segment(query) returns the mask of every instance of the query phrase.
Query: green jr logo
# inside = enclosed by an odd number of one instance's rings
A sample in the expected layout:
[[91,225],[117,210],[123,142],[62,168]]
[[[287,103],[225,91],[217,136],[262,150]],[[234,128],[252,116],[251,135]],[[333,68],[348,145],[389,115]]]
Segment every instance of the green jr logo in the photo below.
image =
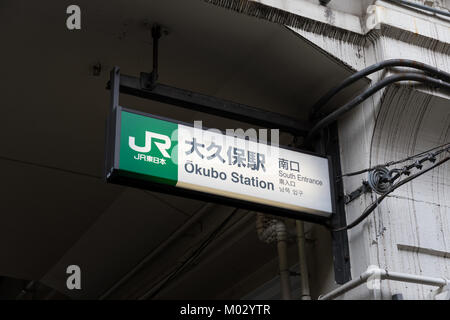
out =
[[145,146],[137,146],[135,143],[135,137],[129,135],[129,147],[134,150],[141,153],[147,153],[151,151],[152,143],[152,139],[155,139],[164,141],[163,143],[154,141],[154,143],[164,157],[169,158],[171,157],[167,151],[171,146],[171,142],[170,137],[164,135],[149,131],[145,131]]

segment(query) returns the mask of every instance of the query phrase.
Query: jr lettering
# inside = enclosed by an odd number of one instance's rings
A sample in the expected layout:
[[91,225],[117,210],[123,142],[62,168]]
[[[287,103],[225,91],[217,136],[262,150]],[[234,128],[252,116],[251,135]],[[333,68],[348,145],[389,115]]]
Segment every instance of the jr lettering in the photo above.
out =
[[149,131],[145,131],[145,144],[143,147],[135,145],[135,137],[131,136],[129,138],[129,147],[134,150],[141,153],[147,153],[151,151],[152,138],[164,141],[164,143],[154,141],[154,143],[157,147],[163,156],[167,158],[171,158],[167,151],[171,146],[171,142],[170,137]]

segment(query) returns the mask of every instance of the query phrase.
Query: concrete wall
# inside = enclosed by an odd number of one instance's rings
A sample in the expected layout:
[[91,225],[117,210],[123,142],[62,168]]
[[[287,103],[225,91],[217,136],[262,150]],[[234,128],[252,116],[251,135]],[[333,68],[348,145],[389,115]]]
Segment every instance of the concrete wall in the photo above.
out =
[[[252,6],[246,6],[243,1],[205,0],[220,5],[235,4],[235,10],[275,22],[284,24],[334,59],[355,70],[360,70],[375,63],[392,58],[404,58],[423,62],[450,72],[450,21],[444,17],[412,8],[396,5],[386,1],[334,0],[326,7],[319,5],[317,0],[250,0],[273,10],[257,10]],[[446,164],[395,191],[362,223],[348,232],[352,278],[356,278],[372,264],[393,271],[429,276],[449,278],[450,237],[449,206],[450,166]],[[450,97],[447,93],[404,81],[376,93],[338,121],[342,171],[350,172],[406,157],[450,141]],[[328,292],[337,286],[334,282],[333,265],[330,258],[331,240],[327,231],[317,226],[310,226],[309,233],[313,241],[308,246],[312,298]],[[362,285],[339,299],[391,299],[393,294],[401,293],[407,299],[427,299],[433,288],[384,280],[381,290],[369,290],[368,286]],[[371,192],[346,205],[347,222],[352,222],[378,197]],[[367,178],[366,174],[344,179],[345,194],[354,191]],[[425,4],[445,10],[450,8],[449,0],[413,0],[418,3]],[[394,72],[402,71],[398,69],[378,72],[369,76],[373,84]],[[335,100],[326,107],[330,109],[341,106]],[[329,88],[322,88],[325,95]]]
[[[372,264],[389,270],[429,276],[450,278],[450,165],[446,164],[396,190],[362,223],[349,232],[351,268],[353,278],[357,277]],[[393,86],[374,95],[339,121],[339,133],[341,152],[342,172],[350,172],[409,156],[450,141],[450,98],[442,91],[432,91],[422,86],[411,87],[411,83],[403,83],[399,86]],[[366,30],[363,37],[341,29],[333,34],[313,31],[321,28],[293,29],[335,58],[358,70],[383,60],[393,58],[403,58],[417,60],[450,72],[449,40],[450,23],[413,12],[409,13],[407,9],[399,9],[378,0],[376,10],[383,6],[384,15],[372,30]],[[391,299],[393,294],[400,293],[407,299],[427,299],[433,287],[388,281],[384,281],[380,290],[369,290],[364,284],[341,298],[348,299]],[[376,197],[374,193],[363,196],[346,206],[347,222],[355,220]],[[337,286],[329,279],[329,271],[322,270],[313,275],[313,287],[322,289],[324,293]],[[349,193],[359,187],[366,174],[344,179],[345,192]],[[379,72],[370,77],[373,82],[385,77],[387,73]],[[320,253],[316,251],[314,259],[321,263]],[[415,23],[415,31],[409,28]],[[447,5],[443,1],[438,5]]]

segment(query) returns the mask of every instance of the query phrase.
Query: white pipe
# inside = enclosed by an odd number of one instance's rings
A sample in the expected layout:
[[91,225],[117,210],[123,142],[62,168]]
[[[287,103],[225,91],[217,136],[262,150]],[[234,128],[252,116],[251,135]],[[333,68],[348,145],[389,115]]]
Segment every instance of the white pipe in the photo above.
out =
[[137,265],[129,272],[125,275],[107,291],[101,296],[100,296],[99,300],[103,300],[129,279],[147,263],[160,253],[181,236],[207,212],[216,205],[208,203],[204,205],[197,211],[179,228],[168,238],[148,255]]
[[277,246],[279,258],[279,263],[281,286],[281,296],[283,300],[291,300],[290,276],[290,272],[288,264],[287,251],[287,235],[286,226],[284,222],[278,221],[276,225],[277,239]]
[[389,280],[413,283],[441,287],[448,285],[449,280],[442,278],[437,278],[425,276],[394,272],[378,268],[369,267],[365,272],[361,274],[359,278],[350,281],[326,294],[319,297],[319,300],[330,300],[335,298],[357,287],[365,282],[370,278],[379,279],[380,281],[385,280]]
[[[430,297],[431,300],[450,300],[450,281],[448,285],[440,287],[431,292]],[[441,293],[446,292],[445,296],[441,296],[441,299],[437,299],[437,296],[443,294]]]
[[[277,242],[277,246],[280,276],[281,296],[283,300],[291,300],[290,273],[287,255],[287,229],[285,223],[282,221],[274,219],[270,219],[262,213],[258,213],[256,219],[256,226],[258,237],[260,240],[266,243],[270,243],[276,240]],[[269,221],[268,225],[267,227],[267,221]]]
[[258,237],[262,242],[261,236],[264,230],[264,215],[261,213],[257,213],[256,216],[256,228]]
[[296,225],[298,245],[299,259],[299,268],[301,279],[301,300],[311,300],[310,290],[309,283],[309,275],[306,257],[305,241],[304,222],[296,219]]

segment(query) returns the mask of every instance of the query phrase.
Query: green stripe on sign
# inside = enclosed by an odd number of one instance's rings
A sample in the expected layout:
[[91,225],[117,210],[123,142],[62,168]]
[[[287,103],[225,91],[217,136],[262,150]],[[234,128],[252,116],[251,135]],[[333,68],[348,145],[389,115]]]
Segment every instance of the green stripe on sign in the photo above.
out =
[[176,185],[178,178],[177,154],[178,130],[178,124],[148,117],[133,113],[122,111],[121,116],[120,151],[119,169],[124,171],[126,175],[165,184]]

